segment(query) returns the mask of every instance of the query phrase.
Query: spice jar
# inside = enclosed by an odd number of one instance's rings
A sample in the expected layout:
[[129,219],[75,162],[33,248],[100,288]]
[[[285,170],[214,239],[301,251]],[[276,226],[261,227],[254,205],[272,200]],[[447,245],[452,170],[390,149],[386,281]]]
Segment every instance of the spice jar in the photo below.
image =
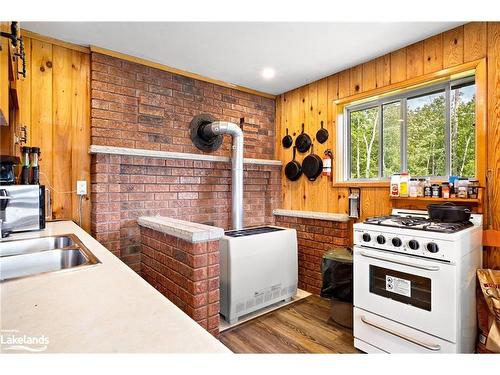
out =
[[425,179],[421,178],[418,180],[417,197],[424,197],[425,181]]
[[468,184],[468,194],[469,198],[476,199],[478,198],[479,182],[477,179],[469,179]]
[[391,176],[390,185],[390,195],[393,197],[399,197],[400,194],[399,191],[400,175],[398,174],[394,174]]
[[439,198],[440,196],[440,185],[438,184],[432,184],[431,187],[431,194],[432,198]]
[[413,198],[417,197],[418,193],[418,182],[417,178],[410,178],[409,189],[409,196]]
[[408,197],[409,193],[409,176],[407,172],[404,172],[400,174],[399,189],[399,195],[402,197]]
[[447,182],[443,182],[441,186],[441,196],[446,199],[450,198],[450,184]]
[[432,197],[432,190],[431,186],[430,179],[426,179],[424,187],[424,197]]
[[457,191],[457,197],[460,198],[464,199],[468,198],[468,179],[466,178],[459,178],[458,182],[457,183],[458,190]]

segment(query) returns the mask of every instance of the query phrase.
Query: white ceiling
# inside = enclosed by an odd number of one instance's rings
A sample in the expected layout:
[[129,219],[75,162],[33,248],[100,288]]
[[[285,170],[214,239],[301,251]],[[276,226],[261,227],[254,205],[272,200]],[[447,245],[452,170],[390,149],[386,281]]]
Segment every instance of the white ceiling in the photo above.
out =
[[[22,27],[31,31],[81,45],[94,45],[142,58],[219,80],[273,94],[279,94],[352,66],[356,65],[461,24],[463,22],[418,22],[368,23],[313,23],[283,22],[277,23],[180,22],[23,22]],[[275,77],[266,81],[261,74],[264,67],[273,67],[276,72]]]

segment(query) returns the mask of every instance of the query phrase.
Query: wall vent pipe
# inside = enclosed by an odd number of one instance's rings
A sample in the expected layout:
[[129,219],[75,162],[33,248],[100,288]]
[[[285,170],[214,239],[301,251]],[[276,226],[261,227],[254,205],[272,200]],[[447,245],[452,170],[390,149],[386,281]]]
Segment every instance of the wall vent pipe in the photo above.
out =
[[211,152],[219,148],[222,143],[222,136],[226,134],[232,136],[232,154],[231,158],[232,166],[231,196],[232,204],[231,214],[232,222],[232,229],[237,230],[243,229],[244,212],[243,203],[243,153],[244,139],[243,132],[239,125],[231,122],[222,121],[218,121],[209,115],[198,115],[193,118],[190,126],[192,142],[201,150]]

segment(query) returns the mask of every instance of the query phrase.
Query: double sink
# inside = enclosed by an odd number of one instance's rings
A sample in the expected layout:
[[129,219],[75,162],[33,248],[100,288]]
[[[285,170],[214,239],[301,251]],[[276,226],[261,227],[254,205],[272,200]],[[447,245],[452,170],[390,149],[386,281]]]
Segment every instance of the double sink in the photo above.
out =
[[27,239],[0,241],[0,282],[37,275],[39,274],[78,269],[100,263],[90,250],[84,246],[77,236],[70,234]]

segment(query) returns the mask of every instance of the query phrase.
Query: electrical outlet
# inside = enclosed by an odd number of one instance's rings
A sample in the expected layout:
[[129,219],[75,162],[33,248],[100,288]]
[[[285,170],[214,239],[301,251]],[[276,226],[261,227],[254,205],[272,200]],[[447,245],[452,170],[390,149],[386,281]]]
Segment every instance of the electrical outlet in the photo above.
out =
[[76,192],[77,190],[77,195],[87,195],[87,181],[83,180],[79,181],[77,181]]

